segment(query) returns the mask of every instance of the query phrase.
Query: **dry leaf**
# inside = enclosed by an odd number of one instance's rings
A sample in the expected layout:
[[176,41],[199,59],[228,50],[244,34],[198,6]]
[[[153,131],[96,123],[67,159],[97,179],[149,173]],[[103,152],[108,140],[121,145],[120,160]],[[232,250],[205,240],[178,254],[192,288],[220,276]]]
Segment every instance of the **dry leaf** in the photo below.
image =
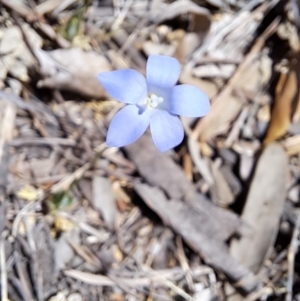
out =
[[56,231],[59,232],[68,232],[74,229],[77,229],[77,227],[73,222],[66,218],[58,215],[55,215],[54,218],[54,226]]
[[277,84],[276,89],[275,102],[273,110],[272,109],[271,119],[264,142],[264,144],[268,144],[274,141],[284,135],[290,126],[292,114],[292,106],[295,101],[298,97],[298,80],[299,64],[297,59],[296,63],[294,62],[288,73],[289,74],[281,73],[280,78]]
[[73,48],[69,49],[60,49],[52,51],[46,51],[38,49],[35,50],[36,56],[38,57],[41,68],[41,72],[45,79],[39,81],[37,85],[40,88],[47,88],[58,89],[77,93],[89,97],[102,98],[107,97],[107,94],[97,80],[97,74],[102,72],[111,71],[111,68],[105,56],[97,54],[96,52],[90,51],[86,52],[77,48]]
[[252,229],[252,235],[244,236],[239,240],[232,241],[231,250],[232,255],[253,272],[257,273],[268,255],[269,248],[272,247],[278,231],[279,223],[282,212],[286,194],[286,184],[288,173],[288,161],[285,152],[280,144],[275,143],[268,146],[264,151],[259,160],[249,192],[245,206],[242,214],[242,218]]
[[38,199],[42,194],[42,190],[36,188],[30,185],[26,185],[17,192],[16,195],[18,197],[28,201],[34,201]]

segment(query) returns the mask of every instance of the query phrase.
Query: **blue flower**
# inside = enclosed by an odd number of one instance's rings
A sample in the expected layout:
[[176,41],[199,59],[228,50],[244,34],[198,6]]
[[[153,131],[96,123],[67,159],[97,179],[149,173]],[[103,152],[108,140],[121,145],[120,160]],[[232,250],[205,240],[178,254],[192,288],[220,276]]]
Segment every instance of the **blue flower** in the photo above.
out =
[[210,108],[210,103],[206,94],[199,89],[193,86],[184,84],[175,86],[180,76],[180,64],[175,58],[157,55],[152,55],[148,57],[146,72],[146,78],[138,72],[132,69],[125,69],[100,73],[97,78],[113,99],[128,104],[116,114],[112,120],[108,130],[106,142],[108,146],[121,147],[132,143],[141,137],[150,125],[151,132],[154,143],[159,150],[163,152],[176,146],[182,142],[184,135],[184,130],[178,115],[190,117],[201,117],[207,114]]

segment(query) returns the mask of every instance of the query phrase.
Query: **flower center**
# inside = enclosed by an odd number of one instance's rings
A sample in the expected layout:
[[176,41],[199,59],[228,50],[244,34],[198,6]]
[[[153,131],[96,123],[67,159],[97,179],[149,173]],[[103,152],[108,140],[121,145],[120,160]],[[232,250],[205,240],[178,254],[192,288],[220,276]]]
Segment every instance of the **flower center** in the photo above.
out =
[[150,94],[146,99],[146,102],[147,106],[152,107],[150,108],[155,108],[160,104],[162,103],[164,99],[163,98],[158,96],[154,94]]

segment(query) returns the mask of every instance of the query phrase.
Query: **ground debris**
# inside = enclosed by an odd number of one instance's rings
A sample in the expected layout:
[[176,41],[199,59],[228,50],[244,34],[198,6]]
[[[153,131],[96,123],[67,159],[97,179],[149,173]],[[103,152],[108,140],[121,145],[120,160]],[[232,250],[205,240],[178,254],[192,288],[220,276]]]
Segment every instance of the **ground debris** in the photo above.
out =
[[[1,300],[21,301],[26,300],[77,301],[92,300],[208,300],[288,301],[299,299],[299,187],[300,115],[299,78],[299,5],[297,1],[257,0],[152,1],[138,0],[121,1],[79,0],[0,0],[0,240]],[[97,80],[97,74],[115,69],[133,68],[145,75],[147,58],[151,54],[169,55],[178,59],[183,69],[178,84],[192,84],[204,90],[211,100],[211,112],[203,118],[182,118],[185,134],[183,142],[172,151],[160,154],[147,133],[134,143],[121,149],[105,147],[108,124],[123,105],[110,98]]]

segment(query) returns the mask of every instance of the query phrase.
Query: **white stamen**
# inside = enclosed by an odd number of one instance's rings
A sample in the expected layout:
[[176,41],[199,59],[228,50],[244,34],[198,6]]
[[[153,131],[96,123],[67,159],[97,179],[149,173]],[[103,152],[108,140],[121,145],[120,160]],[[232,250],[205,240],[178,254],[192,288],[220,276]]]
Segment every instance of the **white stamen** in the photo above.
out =
[[153,108],[157,108],[156,107],[163,102],[163,98],[158,96],[154,94],[150,94],[147,98],[146,101],[147,105]]

